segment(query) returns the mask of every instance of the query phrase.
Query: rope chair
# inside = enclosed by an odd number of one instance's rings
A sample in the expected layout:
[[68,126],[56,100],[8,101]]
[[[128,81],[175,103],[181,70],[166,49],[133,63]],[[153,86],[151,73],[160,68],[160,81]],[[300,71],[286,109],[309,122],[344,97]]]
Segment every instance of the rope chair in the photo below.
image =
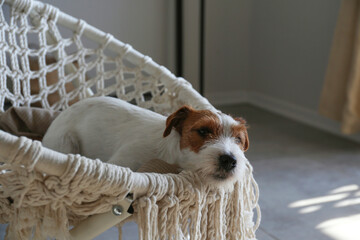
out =
[[[0,223],[7,223],[6,239],[45,239],[49,238],[64,239],[90,239],[114,225],[121,226],[124,219],[136,221],[139,227],[139,239],[255,239],[255,233],[260,221],[260,210],[258,204],[258,187],[252,175],[252,167],[248,162],[244,178],[235,183],[233,191],[226,191],[199,184],[201,180],[195,173],[184,171],[178,174],[141,173],[77,155],[59,153],[43,147],[40,142],[0,131]],[[75,102],[88,97],[108,95],[115,96],[144,108],[166,115],[187,104],[199,109],[215,109],[209,102],[193,89],[189,83],[181,78],[177,78],[165,68],[160,66],[128,45],[79,20],[68,15],[51,6],[37,1],[21,0],[6,0],[1,2],[0,23],[0,116],[9,107],[40,107],[54,112],[65,109]],[[49,81],[52,75],[56,77],[56,81]]]

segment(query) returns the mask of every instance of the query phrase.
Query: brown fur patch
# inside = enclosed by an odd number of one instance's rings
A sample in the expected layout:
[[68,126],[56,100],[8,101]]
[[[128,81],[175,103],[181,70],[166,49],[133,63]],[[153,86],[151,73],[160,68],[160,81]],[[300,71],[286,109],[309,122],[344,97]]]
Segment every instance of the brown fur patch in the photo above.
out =
[[174,113],[167,118],[166,125],[167,125],[163,135],[164,137],[168,136],[173,128],[181,134],[180,147],[181,149],[188,148],[193,151],[197,153],[206,142],[210,141],[219,137],[222,131],[222,127],[218,118],[217,115],[208,110],[196,110],[188,106],[184,106]]
[[163,134],[163,137],[167,137],[171,132],[174,127],[178,132],[181,136],[182,134],[182,128],[185,120],[188,116],[189,113],[195,111],[197,111],[190,107],[185,105],[169,116],[166,121],[166,126],[165,130]]
[[240,122],[240,124],[232,126],[232,136],[240,139],[239,145],[241,149],[245,152],[249,147],[249,140],[247,130],[246,122],[244,119],[240,118],[234,118],[235,120]]
[[[190,112],[188,117],[184,122],[182,132],[182,136],[180,144],[180,149],[188,148],[194,152],[199,152],[201,148],[205,143],[215,139],[219,137],[222,132],[222,127],[218,118],[217,115],[208,110],[204,110],[196,111],[197,110]],[[207,133],[203,135],[198,132],[204,131]]]

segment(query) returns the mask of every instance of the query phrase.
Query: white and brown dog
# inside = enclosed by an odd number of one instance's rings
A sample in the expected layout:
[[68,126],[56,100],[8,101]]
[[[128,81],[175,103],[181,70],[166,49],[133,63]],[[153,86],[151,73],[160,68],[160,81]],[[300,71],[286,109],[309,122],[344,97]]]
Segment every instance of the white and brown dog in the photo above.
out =
[[96,97],[83,100],[75,104],[60,114],[51,125],[43,139],[43,146],[65,153],[77,153],[90,158],[98,158],[105,162],[111,163],[136,170],[144,163],[152,159],[160,159],[171,164],[178,164],[182,169],[196,171],[205,181],[212,183],[221,183],[232,182],[244,173],[246,160],[244,153],[249,147],[248,136],[244,120],[240,118],[234,118],[225,114],[208,110],[196,110],[188,106],[183,106],[167,118],[159,114],[144,109],[115,98],[105,97]]

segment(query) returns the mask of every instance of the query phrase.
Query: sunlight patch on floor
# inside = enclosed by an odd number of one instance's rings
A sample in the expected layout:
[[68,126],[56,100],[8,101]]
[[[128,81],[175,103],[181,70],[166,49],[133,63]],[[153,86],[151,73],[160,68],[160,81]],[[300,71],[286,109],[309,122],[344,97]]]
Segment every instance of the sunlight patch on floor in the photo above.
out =
[[329,202],[338,201],[344,199],[350,195],[347,193],[342,193],[340,194],[332,195],[319,197],[301,200],[294,202],[290,204],[289,205],[290,208],[294,208],[305,207],[313,205],[316,205]]
[[[360,205],[360,195],[359,186],[355,184],[348,185],[339,187],[328,192],[329,195],[306,199],[299,200],[291,203],[287,206],[290,208],[299,208],[298,213],[301,214],[307,214],[315,212],[319,210],[326,211],[326,210],[333,211],[336,209],[349,207],[351,208],[356,205]],[[326,219],[314,227],[333,240],[360,240],[360,214],[355,214],[359,212],[354,210],[354,215],[333,217],[333,218]]]
[[352,199],[347,199],[339,202],[334,205],[334,207],[344,207],[353,205],[357,205],[360,204],[360,198],[356,198]]
[[345,192],[355,191],[359,189],[359,186],[355,184],[350,184],[352,185],[343,186],[335,189],[329,192],[332,194],[335,194]]
[[313,205],[315,206],[311,206],[300,209],[299,212],[301,214],[306,214],[314,212],[319,210],[323,207],[320,205]]
[[356,215],[354,215],[346,217],[336,218],[328,220],[325,221],[316,226],[316,229],[318,229],[328,236],[332,239],[337,240],[359,240],[360,232],[360,214]]

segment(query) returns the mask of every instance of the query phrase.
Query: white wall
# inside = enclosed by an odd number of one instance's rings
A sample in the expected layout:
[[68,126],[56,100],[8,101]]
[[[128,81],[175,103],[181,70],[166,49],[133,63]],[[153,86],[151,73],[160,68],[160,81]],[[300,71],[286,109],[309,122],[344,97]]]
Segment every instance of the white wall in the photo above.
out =
[[112,34],[121,41],[132,45],[135,49],[144,54],[149,56],[158,63],[174,70],[174,41],[172,31],[174,31],[173,27],[174,15],[174,1],[162,0],[105,0],[101,1],[97,0],[42,0],[55,6],[64,12],[77,18],[81,19],[105,32]]
[[312,110],[317,110],[320,95],[326,70],[330,47],[339,9],[340,0],[325,0],[307,1],[289,0],[285,1],[281,0],[262,1],[256,0],[253,3],[250,32],[250,72],[251,76],[249,84],[249,90],[297,105]]
[[[270,0],[266,1],[256,0],[228,0],[224,1],[208,0],[206,11],[206,41],[205,78],[205,96],[214,104],[230,104],[244,102],[250,103],[341,136],[339,124],[318,114],[318,105],[328,61],[332,40],[341,0],[318,0],[314,1],[282,0]],[[354,136],[344,136],[360,142],[360,135]]]
[[218,102],[228,102],[242,100],[241,94],[252,92],[272,97],[313,110],[317,107],[325,72],[334,29],[341,0],[318,0],[314,1],[282,0],[271,0],[267,1],[255,0],[228,0],[224,1],[208,0],[206,8],[206,36],[205,85],[206,95]]

